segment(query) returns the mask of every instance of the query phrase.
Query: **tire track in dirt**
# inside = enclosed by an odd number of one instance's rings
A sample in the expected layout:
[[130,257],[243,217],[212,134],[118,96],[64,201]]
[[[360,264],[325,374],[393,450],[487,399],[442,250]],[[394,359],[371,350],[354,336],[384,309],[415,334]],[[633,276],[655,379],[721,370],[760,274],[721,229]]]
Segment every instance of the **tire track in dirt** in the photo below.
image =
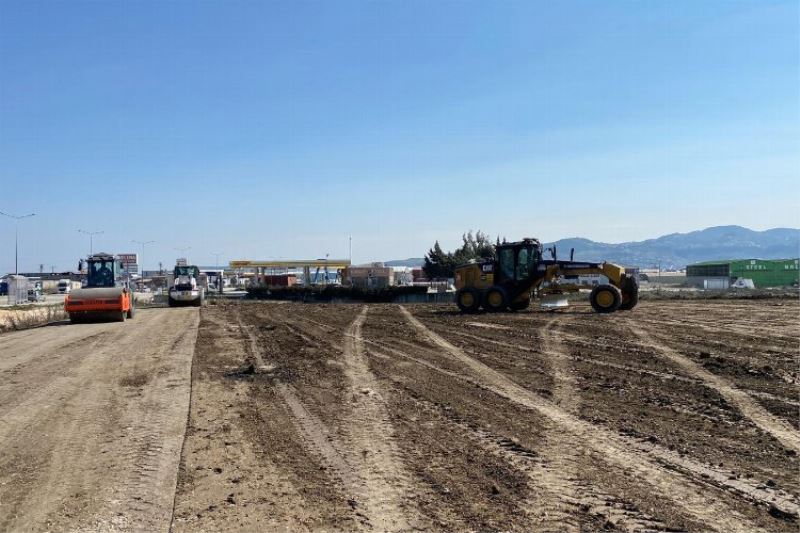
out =
[[[471,442],[479,449],[504,461],[526,476],[534,492],[542,490],[551,503],[544,502],[539,498],[526,500],[523,506],[532,523],[537,523],[536,531],[577,531],[586,530],[586,525],[581,523],[581,515],[599,519],[599,523],[613,525],[615,529],[630,531],[665,530],[666,526],[661,522],[644,514],[629,502],[599,491],[597,487],[590,487],[586,482],[572,488],[575,490],[563,491],[565,484],[571,484],[572,480],[559,473],[559,468],[544,451],[537,452],[524,446],[514,438],[496,433],[472,421],[462,418],[447,407],[423,398],[400,380],[387,376],[401,391],[400,392],[412,400],[418,409],[448,422],[454,435]],[[412,356],[374,343],[376,347],[369,350],[371,356],[389,360],[394,359],[389,353],[420,362]],[[600,461],[601,457],[590,457],[586,454],[589,461]],[[575,468],[570,468],[570,477],[576,475]],[[442,374],[448,371],[438,369]]]
[[709,387],[714,389],[729,402],[737,407],[742,414],[765,432],[769,433],[789,449],[800,452],[800,434],[785,423],[765,410],[745,392],[735,387],[724,378],[708,371],[700,365],[656,339],[646,331],[636,326],[629,324],[629,328],[644,344],[688,373],[699,378]]
[[[336,435],[304,405],[293,386],[278,383],[274,388],[288,408],[299,433],[312,451],[342,484],[348,496],[348,501],[362,527],[367,530],[400,531],[412,529],[411,523],[407,520],[404,502],[407,498],[411,478],[404,469],[384,400],[379,391],[377,379],[371,372],[365,355],[361,330],[368,309],[366,306],[344,332],[344,370],[349,382],[352,411],[346,421],[342,435]],[[249,350],[258,368],[266,368],[256,334],[239,319],[240,331],[247,337]],[[297,327],[281,320],[294,334],[300,334]],[[303,334],[301,338],[309,342],[310,338]]]
[[[583,480],[579,471],[581,459],[591,453],[581,441],[568,434],[557,430],[546,433],[544,455],[551,458],[551,469],[557,472],[562,481],[553,488],[563,487],[569,490],[562,497],[566,504],[578,508],[601,509],[601,513],[618,529],[629,531],[641,531],[665,529],[664,524],[652,517],[644,514],[634,506],[624,505],[617,507],[607,505],[614,499]],[[573,416],[579,416],[582,401],[578,392],[577,380],[571,371],[570,358],[565,351],[563,344],[563,334],[558,328],[565,319],[564,315],[557,314],[541,328],[543,351],[546,355],[554,381],[552,402]]]
[[[679,382],[702,386],[702,380],[696,377],[687,376],[605,361],[592,357],[586,357],[566,352],[563,347],[557,352],[551,351],[547,354],[539,347],[535,348],[529,345],[514,344],[460,332],[453,328],[445,327],[446,334],[471,340],[475,342],[499,345],[514,350],[515,357],[541,365],[544,360],[558,358],[562,360],[560,364],[566,364],[570,362],[584,363],[602,368],[612,368],[628,373],[632,373],[659,379],[665,382]],[[705,419],[717,423],[729,425],[735,424],[735,420],[721,420],[717,417],[702,412],[696,409],[688,409],[673,404],[661,407],[671,411]],[[800,402],[766,393],[747,390],[752,394],[767,399],[800,406]],[[567,340],[572,347],[578,337],[562,330],[558,333],[560,344],[564,345]],[[585,347],[589,344],[582,342],[580,346]]]
[[[552,354],[548,356],[560,357],[597,366],[616,369],[628,372],[655,377],[667,381],[676,381],[688,383],[702,383],[702,379],[696,376],[677,374],[606,361],[591,357],[587,357],[573,354]],[[449,334],[471,340],[529,353],[536,354],[543,353],[539,349],[521,344],[516,344],[482,336],[465,333],[446,324],[442,324]],[[800,401],[771,393],[749,389],[741,388],[738,389],[752,396],[780,402],[800,408]],[[568,340],[572,343],[583,346],[587,345],[584,339],[576,335],[560,332],[561,341]],[[468,323],[474,325],[480,323]]]
[[[699,485],[704,485],[728,492],[755,504],[771,508],[788,516],[797,517],[800,510],[800,497],[781,489],[770,488],[766,485],[757,481],[736,477],[731,477],[729,472],[698,462],[679,453],[648,442],[613,434],[609,434],[630,453],[640,455],[642,461],[654,461],[669,471],[680,473]],[[389,354],[409,360],[442,375],[494,392],[503,398],[507,396],[466,375],[442,368],[430,362],[397,349],[384,342],[365,339],[367,343],[378,348],[373,353],[380,357]],[[649,521],[649,517],[644,517],[630,512],[628,506],[623,505],[616,517],[618,522]],[[593,496],[602,500],[600,504],[607,507],[612,498],[602,501],[603,495],[598,493]],[[632,528],[637,529],[659,528],[652,525]],[[603,461],[603,456],[599,455],[596,461]]]
[[[541,509],[539,516],[542,527],[547,530],[579,531],[581,526],[576,520],[582,500],[578,483],[577,470],[582,446],[568,435],[554,427],[545,432],[543,447],[541,451],[543,458],[542,468],[532,471],[537,487],[544,491],[537,506]],[[569,413],[575,413],[579,407],[580,400],[575,392],[575,378],[568,373],[568,364],[560,349],[560,342],[554,328],[560,317],[556,316],[542,327],[543,353],[547,356],[547,361],[553,380],[552,398],[554,403]]]
[[[548,357],[567,359],[586,363],[598,366],[617,369],[625,371],[654,376],[662,379],[689,382],[699,382],[699,379],[690,377],[637,367],[606,361],[591,357],[586,357],[575,355],[568,355],[564,353],[548,353]],[[536,354],[543,354],[542,350],[529,346],[502,341],[496,339],[465,333],[447,325],[441,325],[447,329],[448,334],[483,343],[492,344],[517,351],[521,351]],[[567,334],[562,332],[559,337],[563,345],[563,339],[579,339],[579,337]]]
[[[579,469],[602,459],[595,451],[594,458],[581,442],[554,426],[545,431],[543,448],[537,452],[524,448],[512,438],[496,434],[478,425],[459,418],[450,411],[408,392],[421,408],[436,411],[439,416],[446,418],[480,448],[512,465],[527,477],[532,490],[539,497],[526,500],[524,507],[539,530],[550,531],[579,531],[586,526],[581,518],[588,516],[602,519],[601,523],[613,524],[615,528],[639,531],[665,529],[665,524],[645,514],[631,503],[602,492],[589,481],[581,478]],[[576,391],[575,377],[569,372],[569,358],[565,355],[555,325],[563,319],[557,316],[542,328],[543,345],[542,352],[547,356],[555,382],[553,392],[554,401],[564,409],[574,414],[579,410],[581,401]],[[376,341],[366,341],[377,348],[369,350],[378,357],[390,358],[389,354],[398,355],[460,380],[465,378]]]
[[340,480],[346,488],[351,490],[359,485],[360,481],[354,470],[346,460],[338,447],[333,444],[335,438],[318,417],[309,411],[298,397],[297,392],[292,386],[285,384],[277,384],[276,389],[289,409],[302,435],[324,464],[329,467]]
[[613,465],[634,473],[644,482],[648,483],[660,496],[676,502],[691,516],[706,524],[712,529],[720,531],[752,531],[760,529],[730,506],[709,496],[702,486],[698,486],[676,475],[642,453],[637,453],[628,447],[615,435],[601,428],[581,420],[534,393],[518,385],[502,374],[472,358],[426,327],[404,307],[400,305],[400,310],[408,322],[424,337],[470,369],[474,373],[475,381],[487,389],[518,404],[536,411],[548,418],[591,448],[603,454],[605,460]]
[[662,317],[655,318],[653,317],[642,318],[637,316],[637,321],[641,324],[656,327],[674,326],[686,329],[696,329],[705,332],[715,333],[724,332],[729,335],[742,339],[743,341],[756,342],[763,348],[776,349],[780,350],[784,347],[778,347],[765,345],[765,341],[773,342],[778,341],[788,344],[792,344],[797,342],[797,336],[787,335],[782,333],[780,328],[769,329],[765,328],[757,331],[744,331],[740,328],[720,322],[712,322],[700,323],[692,321],[671,319]]
[[403,504],[408,498],[408,489],[410,478],[403,464],[386,404],[380,392],[378,381],[370,369],[366,355],[361,330],[368,313],[368,305],[361,312],[347,329],[344,354],[344,371],[350,383],[350,395],[352,399],[352,408],[345,432],[346,449],[353,452],[353,463],[365,479],[361,499],[373,526],[382,531],[409,530],[411,525],[407,519]]
[[[290,384],[279,383],[274,386],[281,398],[290,411],[300,434],[326,466],[330,467],[345,486],[349,488],[358,484],[357,477],[353,474],[353,470],[333,443],[333,436],[319,418],[309,411],[298,397],[297,392]],[[243,323],[241,317],[237,312],[237,323],[240,331],[248,341],[248,351],[253,358],[258,371],[269,368],[265,363],[258,344],[258,338],[250,326]]]

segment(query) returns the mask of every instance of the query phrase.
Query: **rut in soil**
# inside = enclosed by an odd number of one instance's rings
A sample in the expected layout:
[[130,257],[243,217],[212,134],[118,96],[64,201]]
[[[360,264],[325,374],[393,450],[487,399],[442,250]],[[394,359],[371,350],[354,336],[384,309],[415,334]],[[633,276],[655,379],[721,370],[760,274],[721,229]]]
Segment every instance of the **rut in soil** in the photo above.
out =
[[577,439],[601,454],[606,462],[630,472],[653,488],[655,492],[681,506],[687,514],[704,523],[711,529],[722,531],[751,531],[759,529],[731,506],[714,498],[705,483],[695,483],[661,464],[623,442],[617,435],[580,419],[538,395],[518,385],[502,374],[471,357],[426,327],[404,307],[400,305],[400,310],[411,325],[432,344],[463,364],[470,370],[471,377],[476,383],[506,399],[540,413]]
[[747,393],[735,387],[724,378],[708,371],[700,365],[679,353],[663,343],[656,340],[644,330],[631,325],[629,329],[647,346],[680,367],[690,375],[701,379],[705,385],[716,390],[728,401],[737,407],[742,414],[764,431],[770,433],[785,446],[800,453],[800,434],[788,425],[768,412],[754,401]]
[[[344,332],[343,358],[345,374],[348,379],[350,406],[340,434],[336,434],[304,405],[295,389],[287,384],[278,384],[275,389],[290,412],[296,428],[307,446],[338,479],[347,495],[360,526],[366,530],[395,531],[412,529],[413,520],[407,518],[415,513],[406,509],[411,479],[404,466],[380,387],[367,362],[361,330],[369,310],[366,306]],[[266,368],[256,336],[252,329],[239,320],[240,331],[248,337],[248,348],[257,368]],[[290,324],[284,323],[291,331],[295,330]]]

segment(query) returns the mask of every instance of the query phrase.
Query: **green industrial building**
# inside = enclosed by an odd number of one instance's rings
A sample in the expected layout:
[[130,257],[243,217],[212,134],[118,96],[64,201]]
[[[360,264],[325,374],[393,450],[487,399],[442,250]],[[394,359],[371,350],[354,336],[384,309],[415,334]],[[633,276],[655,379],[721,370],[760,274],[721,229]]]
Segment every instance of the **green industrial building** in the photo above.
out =
[[686,269],[687,284],[708,289],[724,289],[729,287],[739,279],[751,280],[756,287],[776,287],[797,285],[800,268],[800,259],[765,260],[761,259],[742,259],[744,260],[710,261],[688,265]]

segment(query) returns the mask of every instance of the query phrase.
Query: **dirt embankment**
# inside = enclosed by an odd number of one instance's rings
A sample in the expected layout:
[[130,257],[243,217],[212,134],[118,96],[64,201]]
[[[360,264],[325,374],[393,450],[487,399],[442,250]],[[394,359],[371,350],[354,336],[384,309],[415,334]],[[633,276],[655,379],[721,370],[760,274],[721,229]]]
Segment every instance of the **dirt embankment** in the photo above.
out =
[[62,305],[57,305],[35,306],[30,305],[11,308],[0,308],[0,333],[11,331],[18,331],[48,324],[58,321],[66,319],[67,317]]

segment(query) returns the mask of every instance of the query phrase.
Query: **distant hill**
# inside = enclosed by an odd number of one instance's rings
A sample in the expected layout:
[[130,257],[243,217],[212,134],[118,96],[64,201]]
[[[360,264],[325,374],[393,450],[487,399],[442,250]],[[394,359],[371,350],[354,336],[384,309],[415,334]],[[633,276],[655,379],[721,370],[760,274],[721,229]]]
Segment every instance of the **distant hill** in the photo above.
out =
[[407,258],[409,259],[397,260],[392,260],[384,262],[385,266],[390,267],[418,267],[424,265],[424,258]]
[[575,258],[580,260],[595,261],[605,260],[628,266],[650,267],[661,264],[662,268],[684,268],[687,264],[712,260],[757,258],[768,259],[795,258],[800,254],[800,229],[778,228],[762,231],[755,231],[739,226],[719,226],[686,233],[675,233],[643,241],[614,244],[602,243],[580,238],[562,239],[546,246],[556,245],[560,257],[567,258],[571,248],[575,247]]
[[[575,248],[575,259],[589,261],[610,261],[627,266],[652,267],[659,264],[666,269],[683,269],[687,264],[712,260],[757,258],[768,259],[797,258],[800,254],[800,229],[778,228],[761,231],[755,231],[739,226],[717,226],[687,233],[675,233],[649,240],[614,244],[597,242],[583,238],[568,238],[545,244],[546,247],[556,246],[560,258],[568,259],[571,248]],[[424,258],[410,258],[404,260],[386,261],[386,266],[422,266]]]

